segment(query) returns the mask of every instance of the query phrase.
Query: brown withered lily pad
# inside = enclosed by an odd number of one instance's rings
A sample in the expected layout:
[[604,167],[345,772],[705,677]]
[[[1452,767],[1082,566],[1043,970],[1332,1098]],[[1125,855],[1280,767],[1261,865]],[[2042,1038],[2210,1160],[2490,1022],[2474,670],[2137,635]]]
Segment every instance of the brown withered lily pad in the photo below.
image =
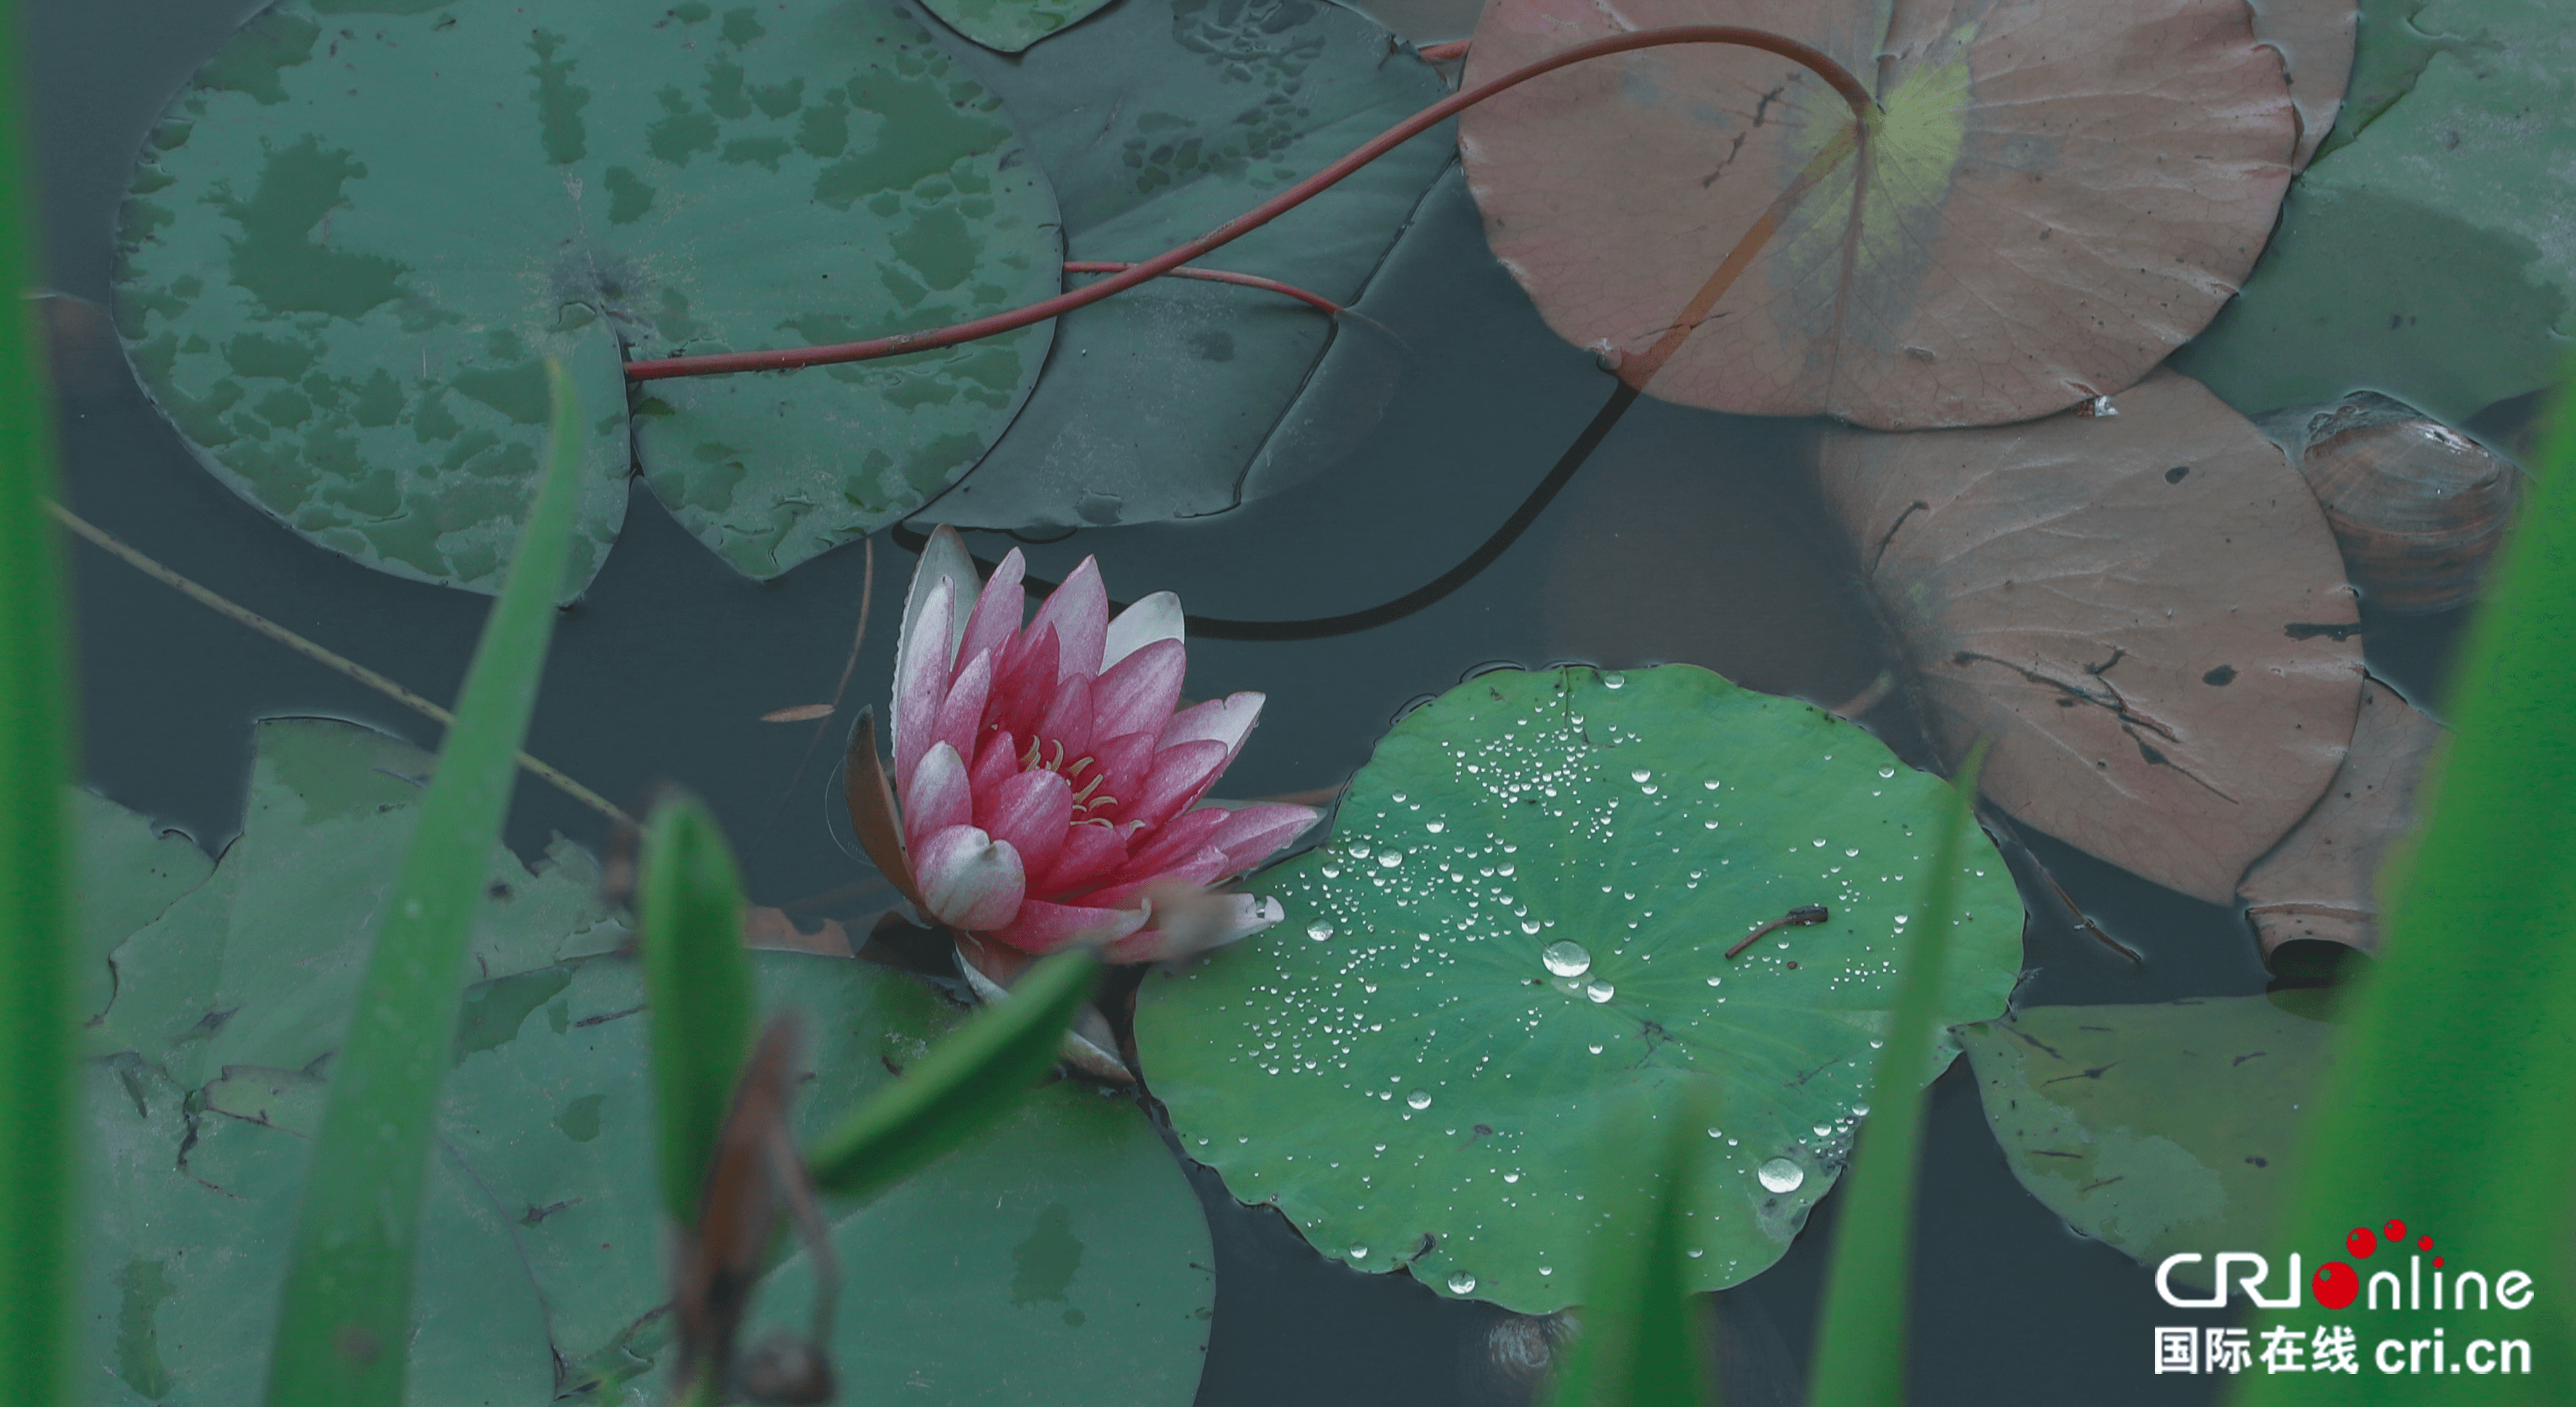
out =
[[2266,955],[2293,939],[2322,939],[2373,952],[2377,950],[2377,870],[2389,842],[2406,831],[2415,819],[2414,800],[2428,757],[2445,732],[2440,724],[2373,679],[2365,681],[2349,755],[2310,814],[2248,871],[2238,891]]
[[2310,810],[2344,759],[2362,683],[2357,609],[2323,511],[2279,450],[2246,420],[2190,379],[2161,371],[2112,402],[2109,415],[2068,414],[2014,426],[1893,436],[1831,427],[1819,445],[1822,487],[1911,666],[1934,745],[1954,760],[1980,735],[1995,738],[1982,792],[2012,815],[2159,883],[2210,902],[2231,902],[2244,871]]
[[[1531,81],[1464,114],[1459,139],[1492,245],[1561,335],[1621,361],[1623,373],[1664,399],[1737,413],[1827,414],[1883,430],[2018,421],[2128,386],[2209,321],[2256,260],[2287,184],[2298,130],[2278,51],[2258,38],[2240,0],[2146,0],[2114,7],[2015,0],[1830,0],[1494,0],[1472,42],[1470,84],[1588,40],[1627,31],[1706,22],[1757,27],[1819,48],[1869,87],[1880,107],[1865,122],[1816,74],[1769,52],[1698,44],[1581,63]],[[1760,251],[1728,282],[1729,254],[1748,242]]]

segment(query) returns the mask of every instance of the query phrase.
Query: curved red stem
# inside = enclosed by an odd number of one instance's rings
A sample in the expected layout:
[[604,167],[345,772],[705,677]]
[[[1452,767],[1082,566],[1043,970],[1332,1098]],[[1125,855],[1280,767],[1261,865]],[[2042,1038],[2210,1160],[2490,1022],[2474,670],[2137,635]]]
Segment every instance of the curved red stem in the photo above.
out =
[[1787,58],[1824,78],[1866,123],[1877,107],[1868,90],[1821,50],[1762,30],[1726,25],[1689,25],[1613,35],[1580,44],[1453,95],[1394,126],[1355,151],[1209,233],[1093,284],[1010,311],[952,325],[845,344],[634,361],[624,367],[630,383],[687,376],[793,369],[861,361],[940,348],[1015,330],[1086,306],[1171,271],[1274,220],[1404,142],[1469,107],[1547,72],[1592,59],[1676,44],[1715,43],[1754,48]]
[[[1183,266],[1169,270],[1167,276],[1230,284],[1275,292],[1296,299],[1330,315],[1340,316],[1346,311],[1343,307],[1320,295],[1284,282],[1261,276],[1228,271]],[[1066,273],[1123,273],[1137,266],[1131,262],[1103,261],[1068,261],[1062,266]]]

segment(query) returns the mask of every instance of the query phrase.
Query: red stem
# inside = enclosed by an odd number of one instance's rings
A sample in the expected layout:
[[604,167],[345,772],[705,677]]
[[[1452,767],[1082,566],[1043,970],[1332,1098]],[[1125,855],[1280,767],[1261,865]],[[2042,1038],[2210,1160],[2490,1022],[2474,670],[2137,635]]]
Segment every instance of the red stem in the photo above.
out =
[[1657,47],[1694,43],[1719,43],[1753,48],[1785,57],[1825,79],[1865,123],[1877,107],[1868,90],[1822,51],[1755,28],[1692,24],[1614,35],[1580,44],[1453,95],[1394,126],[1355,151],[1209,233],[1093,284],[1010,311],[953,325],[844,344],[627,362],[625,373],[630,383],[687,376],[795,369],[860,361],[936,349],[1011,331],[1073,311],[1171,271],[1274,220],[1404,142],[1461,111],[1538,76],[1583,61]]
[[[1343,307],[1322,296],[1283,282],[1256,275],[1184,266],[1170,270],[1168,276],[1230,284],[1275,292],[1296,299],[1331,315],[1340,316],[1346,311]],[[1067,261],[1063,266],[1066,273],[1122,273],[1137,266],[1131,262],[1101,261]]]

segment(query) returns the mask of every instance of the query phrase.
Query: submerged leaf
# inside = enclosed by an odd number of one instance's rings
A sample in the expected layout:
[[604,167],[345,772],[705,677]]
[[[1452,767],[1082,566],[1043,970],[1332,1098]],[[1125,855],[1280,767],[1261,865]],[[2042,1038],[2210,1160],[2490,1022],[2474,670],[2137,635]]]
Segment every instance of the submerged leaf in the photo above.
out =
[[2412,829],[2416,792],[2431,754],[2445,732],[2440,724],[2375,680],[2365,680],[2349,754],[2313,810],[2246,874],[2237,893],[2266,955],[2293,939],[2321,939],[2375,952],[2378,946],[2377,874],[2389,846]]
[[2152,880],[2213,903],[2228,903],[2245,868],[2305,814],[2345,756],[2362,683],[2357,609],[2323,511],[2276,445],[2193,381],[2161,372],[2115,400],[2108,415],[2067,414],[2024,425],[1906,436],[1829,428],[1820,447],[1824,491],[1909,659],[1935,744],[1954,758],[1981,734],[1996,738],[1983,793],[2015,817]]
[[977,43],[1002,52],[1016,54],[1044,38],[1101,10],[1110,0],[923,0],[924,6],[958,32]]
[[2333,398],[2359,385],[2389,393],[2456,424],[2487,406],[2546,386],[2576,330],[2576,245],[2566,226],[2567,152],[2576,148],[2576,104],[2570,103],[2567,74],[2576,71],[2576,29],[2557,0],[2398,0],[2369,7],[2355,104],[2331,146],[2295,183],[2271,247],[2235,302],[2175,363],[2247,413]]
[[767,577],[911,511],[967,469],[1010,421],[1044,361],[1048,328],[865,366],[659,384],[629,407],[621,360],[836,340],[943,324],[1032,301],[1061,287],[1055,205],[1004,114],[919,25],[885,3],[802,9],[572,6],[531,17],[497,0],[465,0],[342,24],[334,4],[287,0],[251,21],[178,97],[145,149],[122,216],[116,315],[143,383],[217,477],[311,539],[396,575],[492,591],[530,499],[546,408],[542,357],[563,357],[591,411],[575,587],[591,578],[617,532],[635,465],[682,523],[744,573]]
[[[1977,1078],[1988,1122],[2022,1186],[2074,1228],[2153,1266],[2175,1251],[2257,1247],[2265,1242],[2302,1125],[2301,1108],[2323,1087],[2333,1026],[2287,1013],[2262,996],[2137,1005],[2040,1007],[1958,1031]],[[2178,1279],[2208,1285],[2207,1261],[2178,1270]]]
[[[1439,77],[1369,20],[1324,0],[1129,0],[1012,60],[970,52],[967,65],[1010,107],[1062,203],[1068,260],[1140,261],[1215,229],[1446,95]],[[1333,319],[1275,293],[1163,278],[1063,317],[1042,382],[1008,432],[973,474],[916,521],[1038,531],[1199,516],[1226,511],[1261,488],[1245,482],[1254,463],[1276,456],[1296,462],[1336,447],[1335,425],[1318,432],[1309,384],[1349,375],[1385,381],[1400,351],[1380,328]],[[1267,275],[1348,306],[1370,282],[1450,155],[1437,131],[1412,141],[1205,261],[1210,267]],[[1292,462],[1265,471],[1291,480],[1308,466]],[[1324,400],[1326,415],[1347,414],[1348,397]]]
[[[1561,69],[1493,99],[1462,117],[1461,144],[1492,243],[1562,337],[1620,359],[1663,358],[1645,389],[1684,404],[1759,414],[1827,414],[1882,429],[2018,421],[2128,386],[2209,320],[2255,262],[2288,179],[2295,124],[2278,54],[2255,36],[2241,0],[2151,0],[2129,5],[1771,0],[1495,0],[1477,31],[1466,80],[1473,83],[1597,36],[1688,23],[1746,24],[1815,45],[1871,86],[1880,105],[1857,142],[1851,108],[1816,74],[1771,53],[1710,45],[1667,47]],[[1683,321],[1748,231],[1760,250],[1695,325]],[[1759,234],[1784,191],[1818,168],[1816,184]]]
[[[415,817],[427,754],[342,723],[264,724],[246,828],[213,876],[117,949],[121,985],[102,1033],[119,1039],[82,1071],[88,1155],[81,1358],[89,1402],[230,1406],[259,1399],[286,1240],[366,935]],[[599,1401],[661,1401],[673,1358],[642,972],[599,905],[596,866],[568,846],[534,876],[497,850],[453,1067],[445,1074],[422,1240],[410,1401],[425,1407],[596,1396]],[[863,1209],[830,1208],[843,1261],[865,1271],[844,1286],[831,1358],[849,1401],[893,1400],[936,1386],[947,1400],[1187,1407],[1204,1357],[1212,1290],[1206,1225],[1186,1180],[1134,1105],[1064,1086],[1034,1094],[989,1137]],[[761,1009],[802,1008],[810,1018],[794,1124],[807,1144],[964,1019],[929,987],[865,963],[765,952],[750,959]],[[799,1267],[764,1277],[755,1317],[802,1328],[809,1303]],[[93,824],[131,831],[141,819],[101,805]]]
[[[1275,1203],[1321,1251],[1365,1271],[1404,1267],[1433,1287],[1540,1314],[1571,1302],[1602,1207],[1586,1202],[1596,1111],[1622,1094],[1692,1082],[1715,1108],[1691,1198],[1688,1277],[1692,1290],[1725,1288],[1775,1262],[1843,1165],[1904,960],[1899,936],[1921,900],[1935,817],[1950,791],[1853,727],[1798,702],[1750,693],[1693,666],[1611,673],[1582,669],[1480,674],[1399,722],[1349,786],[1331,842],[1251,881],[1287,906],[1282,926],[1180,972],[1149,978],[1138,999],[1135,1034],[1144,1074],[1191,1155],[1219,1169],[1238,1198]],[[2020,903],[1991,845],[1973,838],[1959,878],[1963,907],[1934,1029],[1998,1012],[2020,969]],[[1954,1048],[1941,1036],[1923,1078],[1937,1074]],[[1725,951],[1766,925],[1759,946],[1730,961]]]

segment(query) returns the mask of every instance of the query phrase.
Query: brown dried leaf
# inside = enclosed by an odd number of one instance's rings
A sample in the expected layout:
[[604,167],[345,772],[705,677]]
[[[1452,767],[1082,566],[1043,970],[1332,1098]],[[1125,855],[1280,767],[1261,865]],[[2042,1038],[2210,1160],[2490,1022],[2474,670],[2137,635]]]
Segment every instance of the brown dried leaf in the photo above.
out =
[[1981,790],[2011,815],[2155,881],[2210,902],[2229,902],[2244,871],[2309,810],[2345,757],[2362,681],[2355,601],[2321,509],[2275,444],[2194,381],[2162,371],[2115,399],[2111,416],[2069,414],[2011,427],[1902,435],[1829,428],[1819,449],[1823,487],[1913,668],[1934,744],[1954,760],[1981,734],[1996,738]]
[[2293,170],[2304,168],[2336,121],[2352,74],[2359,7],[2351,0],[2252,0],[2254,34],[2259,42],[2271,46],[2281,54],[2289,91],[2299,122],[2299,136],[2291,164]]
[[[2128,386],[2209,321],[2254,263],[2285,191],[2296,126],[2278,52],[2256,39],[2241,0],[2142,0],[2117,6],[1997,0],[1493,0],[1473,43],[1466,77],[1471,84],[1596,36],[1695,22],[1754,26],[1819,47],[1874,90],[1885,109],[1872,134],[1803,197],[1647,386],[1655,395],[1695,406],[1760,414],[1827,414],[1882,429],[1994,423],[2031,417]],[[1853,113],[1823,80],[1787,60],[1758,51],[1693,44],[1579,64],[1531,81],[1464,114],[1459,139],[1492,245],[1561,336],[1627,360],[1653,349],[1813,156],[1854,131]]]
[[2349,755],[2310,814],[2249,870],[2238,890],[2267,958],[2281,943],[2297,939],[2324,939],[2375,953],[2378,904],[2374,878],[2387,843],[2413,825],[2415,794],[2430,754],[2445,732],[2441,725],[2376,680],[2366,680]]
[[845,926],[836,920],[822,919],[813,933],[803,932],[784,911],[772,906],[746,906],[743,921],[744,946],[754,949],[803,953],[844,958],[853,957],[853,948]]

